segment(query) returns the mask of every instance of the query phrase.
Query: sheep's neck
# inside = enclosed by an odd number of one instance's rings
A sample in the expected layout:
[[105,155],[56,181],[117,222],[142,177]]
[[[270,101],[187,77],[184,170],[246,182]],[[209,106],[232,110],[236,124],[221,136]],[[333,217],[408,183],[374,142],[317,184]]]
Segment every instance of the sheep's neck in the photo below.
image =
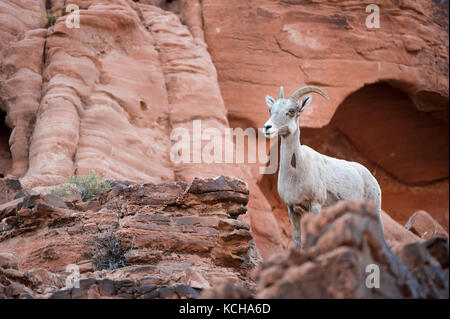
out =
[[[294,133],[281,138],[280,155],[280,161],[279,180],[284,180],[292,178],[294,171],[298,172],[302,172],[303,163],[301,150],[300,145],[300,130],[298,127]],[[296,157],[293,159],[294,155]]]

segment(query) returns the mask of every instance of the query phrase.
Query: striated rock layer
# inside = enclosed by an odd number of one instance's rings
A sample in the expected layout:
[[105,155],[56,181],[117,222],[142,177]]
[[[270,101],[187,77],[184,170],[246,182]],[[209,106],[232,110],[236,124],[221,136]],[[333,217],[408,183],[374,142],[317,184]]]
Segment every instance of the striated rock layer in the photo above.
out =
[[354,202],[341,202],[323,212],[322,216],[309,215],[303,222],[305,237],[303,252],[293,249],[282,255],[272,256],[263,263],[257,274],[257,291],[254,296],[240,287],[220,286],[204,292],[203,297],[230,298],[247,298],[253,296],[257,298],[312,298],[316,299],[327,298],[441,298],[445,299],[449,297],[448,246],[448,238],[435,237],[423,243],[417,242],[400,245],[391,251],[384,241],[373,206],[366,203]]
[[[236,0],[226,1],[204,0],[203,5],[205,36],[212,59],[217,70],[220,88],[227,108],[230,125],[234,127],[262,127],[269,117],[264,101],[265,94],[277,97],[279,86],[284,86],[287,95],[303,85],[314,85],[320,87],[330,96],[330,101],[314,95],[312,103],[303,113],[300,119],[302,130],[301,139],[303,143],[329,155],[348,160],[356,160],[369,167],[381,184],[383,195],[383,209],[403,225],[416,210],[424,209],[448,230],[448,160],[449,156],[448,123],[448,4],[438,1],[377,1],[380,11],[380,29],[366,28],[366,3],[359,1],[306,1]],[[276,181],[264,175],[259,184],[270,203],[279,223],[284,245],[287,240],[284,225],[288,220],[285,206],[272,199],[271,193],[276,192]]]
[[266,121],[263,103],[265,94],[275,95],[281,84],[289,94],[303,84],[317,85],[325,89],[330,97],[330,102],[313,104],[303,115],[302,124],[309,127],[322,127],[328,123],[339,106],[347,96],[368,84],[380,82],[387,82],[407,93],[419,110],[428,111],[445,121],[448,113],[448,45],[448,6],[437,1],[380,1],[380,29],[371,29],[366,26],[366,3],[359,1],[330,2],[325,0],[306,1],[236,0],[227,1],[205,0],[203,6],[206,39],[218,73],[223,96],[234,122],[247,122],[258,128]]
[[44,73],[43,94],[30,146],[30,167],[23,181],[25,186],[49,185],[65,182],[67,176],[74,174],[85,174],[94,169],[112,178],[126,178],[138,181],[158,182],[173,179],[172,170],[167,166],[168,154],[167,97],[157,53],[152,44],[152,39],[140,22],[139,17],[129,1],[92,1],[88,10],[80,10],[80,28],[67,28],[64,17],[59,18],[54,26],[48,29],[45,54],[47,62]]
[[[124,179],[140,182],[189,181],[196,177],[213,177],[224,174],[239,177],[249,182],[251,193],[248,216],[242,218],[249,221],[263,255],[281,250],[281,237],[269,204],[256,184],[256,177],[245,165],[173,163],[170,159],[170,148],[177,142],[170,139],[172,130],[179,128],[187,128],[193,145],[200,139],[194,135],[193,121],[201,119],[203,128],[217,128],[222,134],[229,127],[226,110],[217,80],[216,70],[207,50],[203,37],[199,1],[184,1],[179,5],[165,7],[164,2],[116,0],[112,1],[100,0],[72,1],[47,1],[47,12],[58,16],[54,26],[31,31],[20,44],[21,51],[9,49],[2,65],[12,74],[18,73],[22,63],[25,71],[33,70],[37,75],[21,77],[19,82],[6,78],[1,82],[2,100],[11,103],[4,111],[7,117],[5,132],[0,134],[11,146],[4,142],[0,144],[1,175],[23,176],[21,180],[24,186],[42,191],[49,187],[66,182],[70,175],[87,175],[92,169],[111,179]],[[67,16],[64,8],[71,4],[79,5],[80,28],[67,28],[66,21]],[[46,16],[45,6],[40,6],[38,15]],[[18,124],[8,124],[13,115],[17,117]],[[168,9],[177,8],[179,15],[153,5]],[[31,90],[30,94],[23,94],[25,90],[17,90],[18,86]],[[27,109],[23,108],[25,98],[29,100]],[[191,148],[188,155],[192,155],[195,150]],[[34,57],[25,60],[25,55]]]
[[6,0],[2,2],[0,13],[0,153],[0,177],[6,176],[8,173],[18,176],[24,175],[28,169],[29,153],[28,155],[29,141],[32,132],[41,95],[43,56],[46,30],[44,29],[47,23],[45,15],[45,0]]
[[[213,179],[195,179],[190,183],[137,184],[126,182],[114,182],[110,191],[101,195],[99,199],[83,203],[79,197],[69,196],[63,198],[35,193],[18,198],[0,206],[0,297],[67,298],[96,298],[100,297],[139,298],[161,298],[196,297],[202,289],[210,288],[223,281],[229,282],[253,290],[254,284],[250,272],[261,262],[248,224],[238,221],[237,217],[245,213],[248,200],[248,189],[242,181],[225,177]],[[79,288],[64,289],[72,271],[67,265],[77,266],[82,280]]]
[[[250,193],[248,213],[238,219],[249,223],[261,256],[266,257],[290,246],[290,228],[285,207],[276,194],[276,175],[260,175],[258,164],[173,163],[171,149],[179,142],[171,137],[172,130],[184,128],[191,134],[189,156],[193,159],[195,142],[205,146],[206,140],[200,141],[193,123],[201,119],[203,128],[216,128],[222,137],[228,127],[261,127],[268,116],[263,97],[267,94],[275,95],[282,84],[288,93],[305,84],[321,86],[330,96],[330,101],[315,99],[302,118],[302,142],[332,156],[359,161],[370,168],[380,182],[383,193],[383,210],[403,225],[416,210],[425,210],[448,232],[448,69],[448,8],[435,1],[380,2],[381,29],[367,29],[365,5],[357,1],[334,2],[322,1],[180,0],[169,2],[162,0],[5,0],[0,9],[0,177],[20,177],[23,185],[41,192],[65,182],[70,175],[83,175],[95,170],[112,179],[154,183],[180,181],[189,182],[195,177],[235,176],[247,182]],[[80,9],[80,28],[67,28],[65,7],[75,3]],[[226,141],[226,154],[232,153],[232,141]],[[403,231],[397,224],[391,224],[397,235]],[[53,26],[51,17],[53,13],[57,18]]]

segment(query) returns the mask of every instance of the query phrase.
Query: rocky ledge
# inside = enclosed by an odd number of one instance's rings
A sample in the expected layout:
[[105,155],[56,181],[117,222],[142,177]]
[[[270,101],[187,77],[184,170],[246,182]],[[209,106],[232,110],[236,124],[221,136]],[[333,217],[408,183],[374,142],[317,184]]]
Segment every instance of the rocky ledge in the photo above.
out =
[[[248,224],[238,220],[238,216],[245,213],[249,195],[247,184],[237,179],[222,176],[212,179],[195,179],[190,183],[137,184],[130,182],[114,181],[110,190],[93,201],[83,202],[79,196],[72,195],[61,198],[50,194],[41,194],[23,189],[15,180],[1,180],[3,198],[0,202],[0,298],[195,298],[204,290],[226,282],[253,291],[255,285],[250,273],[261,262]],[[78,275],[79,287],[67,283]]]
[[[384,239],[373,206],[363,202],[343,201],[324,210],[320,216],[306,215],[303,219],[303,249],[273,255],[262,261],[258,254],[249,225],[241,221],[240,216],[246,213],[249,192],[246,183],[234,178],[220,176],[213,179],[195,179],[190,183],[137,184],[125,181],[111,181],[111,190],[90,201],[82,201],[78,194],[59,197],[23,189],[18,181],[10,179],[0,180],[0,288],[0,298],[449,298],[449,242],[447,233],[435,229],[414,240],[389,242]],[[411,230],[420,234],[431,225],[425,214],[419,214],[409,223]],[[385,231],[389,232],[390,223],[385,223]]]
[[396,245],[392,250],[384,241],[373,207],[367,203],[355,202],[341,202],[325,210],[320,216],[308,215],[304,218],[302,230],[305,234],[304,249],[300,251],[293,249],[281,255],[274,255],[263,262],[256,275],[257,285],[255,294],[241,287],[236,287],[230,284],[223,284],[205,291],[201,298],[312,298],[316,299],[333,298],[449,298],[449,244],[448,237],[434,237],[427,240]]

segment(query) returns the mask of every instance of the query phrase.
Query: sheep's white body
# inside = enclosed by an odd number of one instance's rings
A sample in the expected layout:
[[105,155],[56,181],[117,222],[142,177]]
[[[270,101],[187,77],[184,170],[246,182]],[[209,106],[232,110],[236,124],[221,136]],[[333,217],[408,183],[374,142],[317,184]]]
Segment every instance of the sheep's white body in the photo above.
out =
[[322,206],[329,206],[342,199],[364,199],[369,200],[376,204],[379,210],[381,207],[381,190],[376,180],[368,170],[360,164],[330,157],[319,153],[305,145],[299,145],[299,152],[296,153],[297,169],[291,165],[292,158],[281,159],[278,181],[278,192],[285,203],[289,206],[304,203],[306,207],[311,207],[316,203]]
[[[280,165],[278,177],[278,193],[287,206],[293,230],[295,246],[299,248],[301,244],[300,220],[302,212],[320,213],[322,207],[331,205],[343,199],[367,200],[373,202],[376,206],[381,227],[383,231],[381,216],[381,190],[377,181],[367,168],[358,163],[338,159],[321,154],[309,147],[300,143],[300,130],[298,124],[298,116],[311,101],[310,95],[304,98],[301,103],[297,103],[298,96],[294,93],[294,98],[284,99],[284,93],[281,87],[278,102],[269,96],[265,99],[271,110],[271,117],[265,126],[265,133],[269,136],[275,133],[281,135],[280,159]],[[327,97],[321,90],[313,87],[307,87],[295,91],[301,93],[306,89],[320,94]],[[295,107],[295,115],[291,114]]]

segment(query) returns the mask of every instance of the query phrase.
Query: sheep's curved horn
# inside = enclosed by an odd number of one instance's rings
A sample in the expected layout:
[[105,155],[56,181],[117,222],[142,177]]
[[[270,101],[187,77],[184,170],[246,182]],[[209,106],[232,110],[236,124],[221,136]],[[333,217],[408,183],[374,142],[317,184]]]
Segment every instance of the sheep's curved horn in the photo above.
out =
[[281,85],[279,92],[278,99],[284,98],[283,99],[285,98],[284,94],[284,90],[282,86]]
[[302,95],[313,92],[316,93],[320,94],[322,96],[327,99],[329,99],[329,97],[320,89],[316,87],[312,86],[307,86],[296,90],[290,97],[289,99],[293,100],[293,101],[297,102]]

